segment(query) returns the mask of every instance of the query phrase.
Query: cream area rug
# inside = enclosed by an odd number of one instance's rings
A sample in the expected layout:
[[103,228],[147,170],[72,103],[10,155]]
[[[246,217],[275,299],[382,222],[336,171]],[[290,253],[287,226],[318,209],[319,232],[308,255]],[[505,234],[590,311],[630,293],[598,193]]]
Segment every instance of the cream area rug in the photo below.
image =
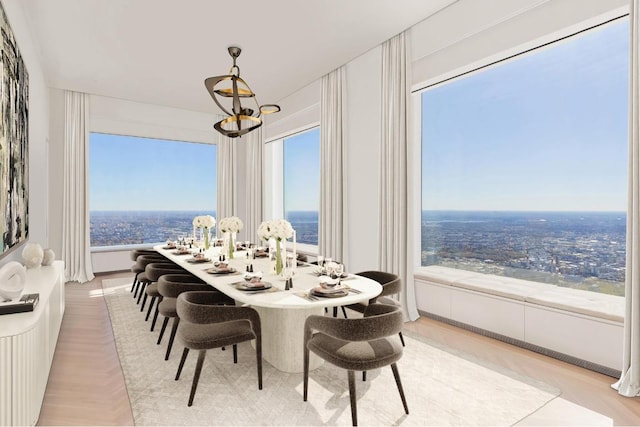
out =
[[[280,372],[265,361],[263,365],[263,390],[258,390],[254,350],[248,342],[238,346],[238,363],[234,365],[231,350],[208,350],[192,408],[186,407],[198,353],[191,351],[179,381],[174,380],[182,349],[177,339],[168,362],[164,360],[169,327],[161,345],[156,344],[161,323],[160,319],[154,332],[150,332],[150,322],[146,322],[130,292],[132,279],[104,279],[103,292],[108,306],[116,342],[136,425],[352,425],[346,372],[327,363],[310,373],[308,402],[302,400],[303,375]],[[405,336],[406,346],[398,367],[411,414],[405,415],[390,366],[368,372],[366,383],[356,374],[358,420],[360,425],[404,426],[447,425],[481,425],[502,426],[513,425],[558,396],[559,391],[546,384],[516,374],[496,366],[491,366],[442,346]]]

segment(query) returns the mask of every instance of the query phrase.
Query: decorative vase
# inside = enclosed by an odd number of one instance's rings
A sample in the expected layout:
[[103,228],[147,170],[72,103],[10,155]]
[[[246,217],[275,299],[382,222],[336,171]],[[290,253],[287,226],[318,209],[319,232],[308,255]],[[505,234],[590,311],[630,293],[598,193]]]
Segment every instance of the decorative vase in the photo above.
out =
[[228,259],[232,259],[234,258],[235,246],[235,233],[229,232],[226,233],[227,243],[227,257]]
[[281,275],[283,271],[284,264],[283,260],[284,244],[283,240],[275,239],[275,264],[274,269],[276,275]]
[[204,227],[203,229],[204,239],[204,244],[205,250],[208,250],[210,247],[210,231],[208,227]]

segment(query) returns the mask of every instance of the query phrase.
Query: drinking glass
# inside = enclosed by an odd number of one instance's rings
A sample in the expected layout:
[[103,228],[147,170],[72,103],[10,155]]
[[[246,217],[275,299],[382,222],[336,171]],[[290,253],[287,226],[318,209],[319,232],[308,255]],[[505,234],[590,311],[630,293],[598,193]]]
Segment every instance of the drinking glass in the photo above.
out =
[[338,277],[339,278],[343,275],[344,271],[344,265],[342,264],[337,264],[336,268],[335,269],[335,273]]
[[317,258],[318,266],[322,268],[324,265],[324,256],[320,255],[318,255]]

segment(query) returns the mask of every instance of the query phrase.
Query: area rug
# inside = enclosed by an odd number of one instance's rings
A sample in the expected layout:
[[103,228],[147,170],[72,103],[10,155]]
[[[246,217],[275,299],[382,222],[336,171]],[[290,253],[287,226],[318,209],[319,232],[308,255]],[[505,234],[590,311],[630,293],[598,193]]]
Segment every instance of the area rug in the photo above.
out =
[[[156,345],[159,327],[153,333],[130,292],[132,278],[103,280],[103,293],[108,306],[117,348],[127,387],[136,425],[352,425],[346,372],[327,363],[310,373],[308,402],[302,400],[302,374],[282,373],[265,361],[263,368],[263,390],[258,390],[254,350],[248,342],[238,346],[238,363],[234,365],[231,351],[208,350],[193,406],[186,407],[197,355],[190,354],[179,381],[174,380],[182,349],[177,340],[169,361],[164,361],[167,335],[161,345]],[[496,366],[490,366],[472,357],[434,343],[406,336],[406,347],[398,366],[411,414],[405,415],[390,367],[368,372],[366,383],[357,374],[357,406],[360,425],[406,426],[445,425],[480,425],[503,426],[512,425],[531,414],[559,395],[559,391],[546,384]]]

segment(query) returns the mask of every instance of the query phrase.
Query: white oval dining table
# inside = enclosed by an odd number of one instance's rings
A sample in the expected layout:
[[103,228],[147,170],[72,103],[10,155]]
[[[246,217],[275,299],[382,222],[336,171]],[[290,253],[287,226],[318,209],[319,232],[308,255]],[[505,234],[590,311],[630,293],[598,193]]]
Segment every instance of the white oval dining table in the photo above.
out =
[[[227,259],[228,265],[237,272],[229,274],[213,274],[207,271],[214,267],[213,262],[218,260],[220,247],[211,248],[204,254],[212,261],[196,263],[192,254],[181,255],[175,250],[162,245],[158,245],[153,248],[167,258],[202,280],[240,303],[253,307],[260,314],[262,329],[262,349],[263,359],[279,370],[286,372],[303,372],[303,344],[304,324],[307,317],[314,314],[323,315],[325,307],[342,306],[370,300],[381,293],[382,289],[380,284],[368,278],[350,274],[341,283],[351,289],[346,296],[338,297],[308,297],[309,291],[319,284],[316,265],[306,264],[297,266],[293,280],[293,288],[285,291],[285,280],[273,272],[271,262],[268,258],[247,259],[247,251],[236,251],[233,259]],[[248,263],[252,264],[253,272],[263,272],[262,281],[272,284],[271,288],[261,291],[244,291],[237,288],[235,284],[244,282],[243,276]],[[310,369],[314,369],[322,364],[322,360],[311,352]]]

